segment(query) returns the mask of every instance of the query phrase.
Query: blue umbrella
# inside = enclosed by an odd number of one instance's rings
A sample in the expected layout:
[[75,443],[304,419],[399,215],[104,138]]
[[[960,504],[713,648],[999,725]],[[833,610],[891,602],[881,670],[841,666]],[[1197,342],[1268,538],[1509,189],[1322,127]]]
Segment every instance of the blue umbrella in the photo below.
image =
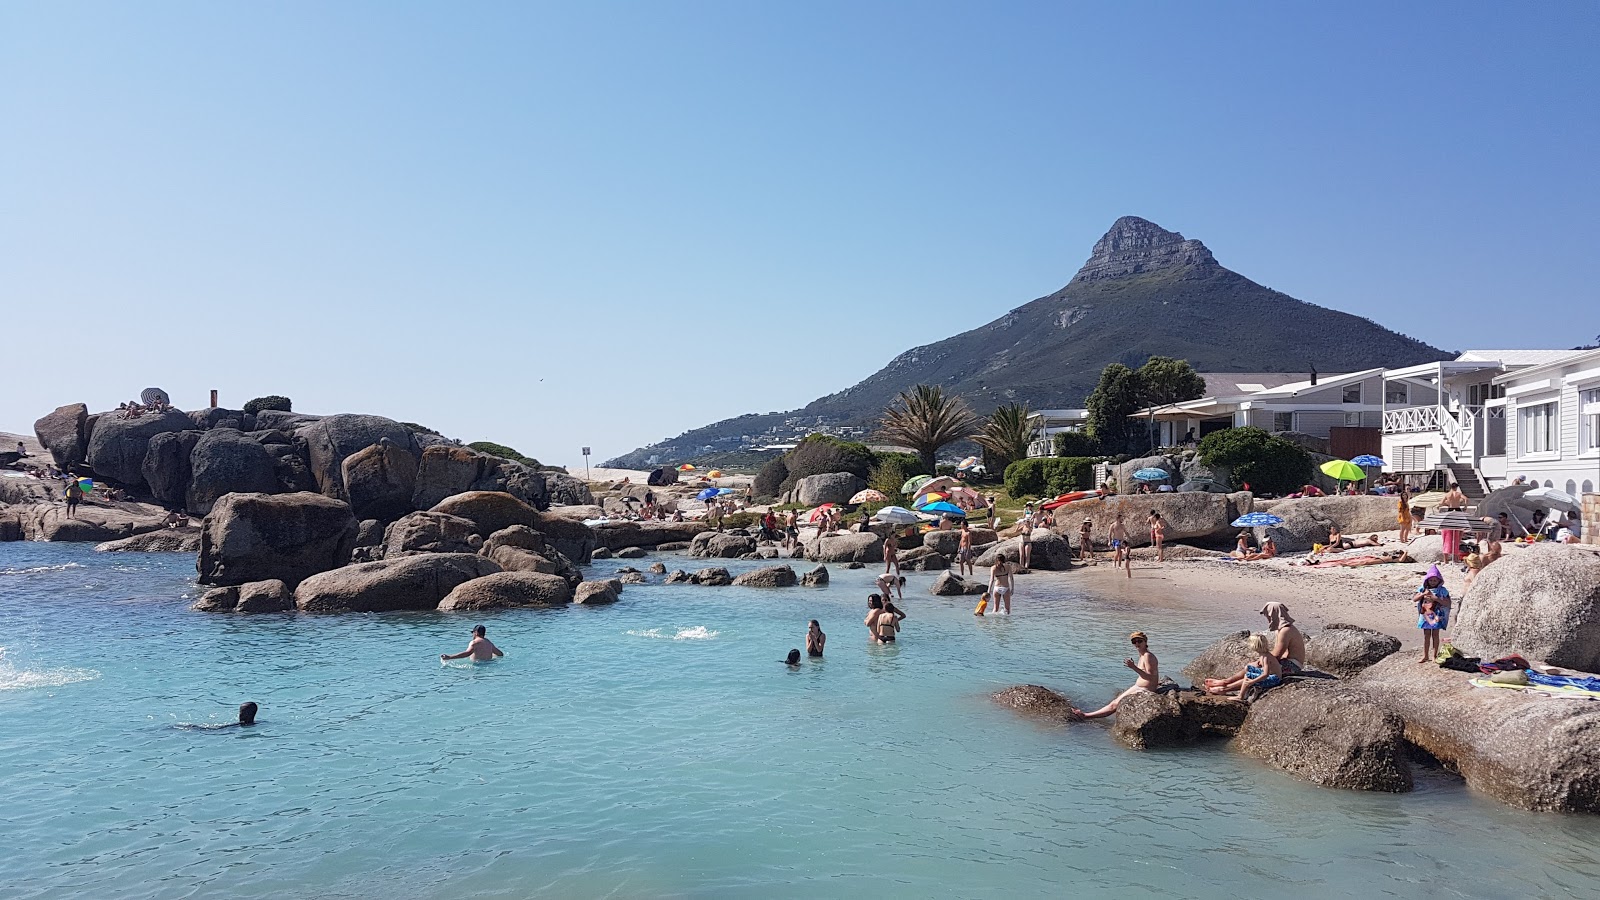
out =
[[967,512],[957,505],[942,501],[938,501],[922,507],[920,511],[927,513],[939,513],[957,516],[965,516]]
[[697,499],[704,501],[714,498],[719,495],[719,489],[715,488],[706,488],[697,494]]
[[1356,465],[1364,468],[1375,467],[1381,467],[1385,465],[1384,460],[1379,457],[1372,455],[1361,455],[1352,459],[1351,462]]
[[1135,480],[1143,482],[1165,480],[1171,477],[1172,474],[1160,468],[1146,468],[1135,471],[1132,476]]
[[1280,517],[1266,512],[1254,512],[1243,515],[1231,523],[1233,527],[1261,527],[1277,525],[1285,521]]
[[720,488],[715,492],[719,495],[726,495],[738,493],[735,489],[731,488]]

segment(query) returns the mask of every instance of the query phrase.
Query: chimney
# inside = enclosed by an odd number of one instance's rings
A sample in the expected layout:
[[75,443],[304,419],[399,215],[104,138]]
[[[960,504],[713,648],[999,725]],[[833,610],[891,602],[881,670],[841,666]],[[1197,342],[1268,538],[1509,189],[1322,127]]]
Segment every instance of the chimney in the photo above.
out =
[[1316,386],[1318,382],[1318,375],[1313,365],[1310,372],[1310,386]]
[[210,408],[218,408],[218,390],[212,389],[210,392]]

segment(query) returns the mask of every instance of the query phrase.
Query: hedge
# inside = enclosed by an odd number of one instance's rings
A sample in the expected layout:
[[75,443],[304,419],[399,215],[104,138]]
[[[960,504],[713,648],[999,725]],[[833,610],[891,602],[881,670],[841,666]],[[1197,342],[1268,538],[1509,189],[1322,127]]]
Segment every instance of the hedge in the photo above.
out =
[[265,410],[272,410],[288,412],[292,412],[292,402],[290,398],[279,395],[270,395],[253,399],[244,404],[243,411],[247,414],[253,415]]
[[1028,496],[1053,496],[1074,491],[1092,489],[1095,457],[1054,457],[1050,458],[1032,458],[1011,463],[1005,470],[1004,481],[1006,491],[1013,498]]

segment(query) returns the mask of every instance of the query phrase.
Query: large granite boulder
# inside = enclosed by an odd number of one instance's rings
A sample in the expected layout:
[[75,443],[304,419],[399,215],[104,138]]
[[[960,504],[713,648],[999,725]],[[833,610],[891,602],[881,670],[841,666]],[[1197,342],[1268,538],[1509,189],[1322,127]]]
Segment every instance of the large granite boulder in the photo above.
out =
[[540,473],[522,464],[478,452],[469,448],[450,445],[436,445],[425,448],[421,453],[411,505],[416,508],[429,508],[451,496],[472,491],[494,491],[508,493],[536,509],[549,509],[550,503],[546,473]]
[[150,413],[127,419],[119,411],[99,415],[87,442],[86,459],[96,476],[125,485],[135,490],[143,490],[145,486],[142,468],[151,438],[163,433],[198,430],[186,414],[175,409],[159,413]]
[[[1073,567],[1075,554],[1067,538],[1048,529],[1038,528],[1031,533],[1030,569],[1053,571],[1065,571]],[[1016,537],[999,542],[988,547],[975,561],[975,565],[982,567],[994,566],[1001,554],[1005,553],[1014,563],[1020,559],[1021,537]]]
[[899,568],[903,571],[942,571],[950,568],[951,563],[949,559],[937,552],[923,546],[899,553],[898,558]]
[[208,590],[191,606],[192,610],[203,612],[235,612],[239,596],[239,585],[218,587]]
[[287,434],[295,432],[301,428],[317,422],[324,417],[315,415],[276,410],[259,410],[255,416],[256,431],[276,430]]
[[618,584],[608,581],[585,581],[580,583],[574,591],[573,602],[582,605],[599,605],[615,603],[620,599],[619,595]]
[[342,566],[349,561],[358,526],[346,503],[314,493],[302,492],[289,494],[234,493],[219,498],[201,524],[201,546],[196,564],[202,584],[231,585],[276,578],[293,587],[312,575]]
[[733,580],[728,570],[722,567],[709,567],[698,570],[691,577],[691,582],[698,585],[707,586],[726,586],[731,585]]
[[1111,733],[1113,738],[1131,749],[1139,750],[1190,744],[1206,738],[1231,738],[1237,733],[1249,710],[1246,704],[1230,698],[1177,691],[1166,691],[1159,693],[1138,693],[1125,698],[1118,707]]
[[583,580],[581,571],[562,553],[546,541],[543,534],[527,526],[515,525],[496,532],[485,541],[480,552],[500,565],[504,571],[533,572],[558,575],[574,587]]
[[1473,687],[1470,674],[1419,664],[1408,652],[1388,657],[1347,683],[1366,692],[1403,720],[1405,739],[1463,776],[1470,786],[1511,805],[1537,811],[1600,813],[1600,708],[1600,704],[1561,701],[1527,691]]
[[[628,547],[657,548],[660,544],[684,541],[691,541],[705,530],[703,524],[695,522],[655,522],[616,521],[594,526],[597,544],[613,551]],[[552,508],[550,515],[571,518],[563,508]]]
[[1259,502],[1257,508],[1285,519],[1281,524],[1257,529],[1258,537],[1271,536],[1281,552],[1299,552],[1310,550],[1314,544],[1327,542],[1330,524],[1337,524],[1346,535],[1368,534],[1398,528],[1396,500],[1390,497],[1364,495],[1312,497]]
[[1037,685],[1016,685],[991,694],[991,699],[1000,705],[1032,717],[1049,721],[1069,722],[1073,705],[1069,699],[1047,688]]
[[[922,535],[923,546],[953,560],[958,554],[962,534],[960,530],[933,530]],[[993,530],[986,528],[970,528],[971,546],[980,552],[999,539]]]
[[385,521],[392,521],[410,512],[418,468],[417,456],[394,443],[379,443],[364,448],[346,457],[341,464],[341,473],[353,512],[359,519],[374,518]]
[[742,573],[733,579],[733,585],[740,586],[770,588],[792,587],[798,585],[798,577],[788,564],[757,569]]
[[192,477],[192,453],[202,434],[193,431],[159,433],[150,439],[145,457],[141,465],[141,472],[150,493],[157,502],[173,508],[187,508],[189,490]]
[[295,603],[302,612],[380,612],[436,609],[442,600],[463,583],[501,571],[495,563],[479,555],[462,553],[437,553],[403,557],[351,565],[309,576],[295,588]]
[[819,565],[800,577],[800,583],[802,586],[813,587],[825,586],[829,584],[830,576],[827,566]]
[[756,540],[743,532],[702,532],[694,537],[690,550],[690,556],[697,558],[709,558],[736,559],[746,554],[754,552],[756,548]]
[[448,497],[434,505],[430,511],[458,516],[472,522],[478,534],[486,538],[495,532],[513,525],[527,525],[538,530],[541,518],[537,510],[510,494],[502,491],[468,491]]
[[228,428],[216,428],[203,433],[194,446],[191,456],[191,476],[187,493],[186,506],[192,515],[202,516],[208,513],[219,498],[228,493],[274,493],[279,489],[273,458],[262,444],[239,430]]
[[936,596],[954,596],[981,595],[987,591],[987,580],[978,580],[968,581],[953,572],[945,571],[938,576],[930,588],[930,592]]
[[1170,484],[1176,487],[1181,484],[1181,461],[1176,457],[1164,455],[1155,455],[1131,460],[1116,467],[1113,472],[1117,480],[1119,490],[1128,494],[1136,489],[1140,483],[1133,478],[1133,474],[1142,469],[1158,469],[1168,472],[1170,477],[1167,482],[1152,482],[1158,485],[1163,483]]
[[1399,650],[1401,646],[1400,640],[1383,633],[1343,623],[1331,623],[1310,637],[1307,644],[1306,661],[1311,668],[1342,678],[1352,677]]
[[423,553],[477,553],[484,540],[478,536],[474,523],[462,517],[431,511],[410,513],[390,524],[383,532],[384,559]]
[[322,418],[299,429],[298,434],[305,441],[310,469],[320,492],[333,498],[348,501],[350,497],[343,476],[343,464],[346,458],[368,447],[385,441],[414,458],[419,455],[413,433],[398,422],[381,416],[358,414],[339,414]]
[[1246,665],[1256,660],[1258,656],[1250,651],[1247,642],[1252,633],[1246,629],[1228,635],[1204,649],[1183,669],[1182,673],[1192,679],[1193,683],[1198,685],[1210,678],[1229,678],[1244,669]]
[[290,444],[264,444],[269,454],[273,457],[275,472],[278,482],[278,491],[282,493],[318,492],[316,480],[312,474],[303,441]]
[[521,607],[555,607],[573,602],[573,588],[567,581],[556,575],[536,572],[509,571],[490,574],[464,582],[451,590],[439,604],[438,609],[442,611],[469,611]]
[[1412,779],[1402,720],[1363,691],[1338,683],[1313,681],[1290,684],[1268,691],[1252,703],[1233,745],[1243,752],[1303,780],[1326,787],[1400,793],[1412,790]]
[[95,548],[96,552],[198,552],[200,543],[200,531],[198,527],[191,526],[180,528],[164,528],[98,544]]
[[49,452],[57,467],[63,471],[67,471],[85,461],[88,433],[87,427],[88,411],[85,404],[77,403],[63,406],[34,422],[34,432],[40,444]]
[[1076,524],[1087,518],[1091,520],[1095,537],[1103,543],[1117,514],[1121,512],[1132,546],[1147,546],[1150,542],[1147,520],[1150,510],[1159,511],[1167,524],[1166,542],[1227,543],[1238,531],[1229,524],[1241,515],[1251,511],[1253,498],[1249,493],[1172,492],[1168,493],[1120,495],[1099,499],[1088,499],[1066,504],[1056,510],[1056,516],[1066,530],[1076,531]]
[[271,613],[292,611],[295,607],[292,593],[283,581],[276,579],[261,580],[238,586],[238,599],[234,609],[237,613]]
[[848,472],[838,472],[804,477],[798,480],[795,486],[796,502],[810,506],[816,506],[824,503],[847,504],[853,495],[865,488],[865,484],[859,476]]
[[541,513],[534,526],[543,536],[548,545],[574,564],[582,565],[590,563],[596,544],[595,530],[581,523]]
[[1552,664],[1588,672],[1600,672],[1600,556],[1585,548],[1552,544],[1540,544],[1509,551],[1499,560],[1483,569],[1458,603],[1450,640],[1468,655],[1493,658],[1513,653]]
[[550,504],[579,505],[589,505],[596,502],[588,485],[580,479],[564,473],[551,471],[544,471],[536,474],[541,475],[548,500]]
[[163,529],[166,511],[155,505],[125,502],[110,507],[86,504],[80,505],[75,516],[68,518],[65,505],[51,502],[10,507],[9,512],[13,515],[24,540],[61,542],[104,543]]
[[878,534],[868,533],[845,533],[817,538],[805,546],[805,558],[809,561],[843,563],[856,562],[867,564],[883,562],[883,540]]

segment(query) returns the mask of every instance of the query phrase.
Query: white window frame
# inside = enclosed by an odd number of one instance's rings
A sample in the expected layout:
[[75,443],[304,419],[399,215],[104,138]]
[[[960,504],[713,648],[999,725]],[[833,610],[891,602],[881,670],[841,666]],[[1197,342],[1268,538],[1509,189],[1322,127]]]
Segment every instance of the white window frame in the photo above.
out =
[[[1350,404],[1359,404],[1363,402],[1363,396],[1362,383],[1358,382],[1354,384],[1343,386],[1341,394],[1341,403]],[[1355,399],[1350,399],[1349,393],[1353,388],[1355,392]]]
[[[1561,459],[1561,425],[1559,396],[1537,402],[1519,402],[1517,406],[1517,447],[1519,459],[1546,460]],[[1551,409],[1548,418],[1553,433],[1545,436],[1552,438],[1552,446],[1546,449],[1531,450],[1529,438],[1533,432],[1528,427],[1528,413],[1547,407]]]
[[1344,425],[1348,427],[1360,427],[1362,423],[1362,412],[1344,412]]
[[[1385,405],[1401,407],[1410,406],[1410,384],[1403,381],[1386,381],[1383,388]],[[1399,399],[1391,399],[1391,394],[1399,394]]]
[[1578,391],[1578,424],[1579,456],[1583,458],[1600,458],[1600,387],[1591,387]]
[[[1273,411],[1272,433],[1278,433],[1294,430],[1294,412],[1289,412]],[[1288,417],[1288,428],[1278,428],[1279,416]]]

